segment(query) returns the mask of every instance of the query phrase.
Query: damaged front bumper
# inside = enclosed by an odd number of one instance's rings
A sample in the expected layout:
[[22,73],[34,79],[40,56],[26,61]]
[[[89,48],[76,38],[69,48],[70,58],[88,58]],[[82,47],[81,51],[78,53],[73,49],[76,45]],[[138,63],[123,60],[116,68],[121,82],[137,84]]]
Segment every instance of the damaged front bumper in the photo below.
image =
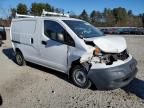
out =
[[137,66],[137,61],[133,58],[132,57],[129,61],[121,65],[107,68],[95,69],[90,69],[88,73],[88,78],[94,83],[98,90],[99,89],[106,90],[111,89],[115,89],[123,87],[130,83],[134,78],[136,75],[137,71],[136,64]]

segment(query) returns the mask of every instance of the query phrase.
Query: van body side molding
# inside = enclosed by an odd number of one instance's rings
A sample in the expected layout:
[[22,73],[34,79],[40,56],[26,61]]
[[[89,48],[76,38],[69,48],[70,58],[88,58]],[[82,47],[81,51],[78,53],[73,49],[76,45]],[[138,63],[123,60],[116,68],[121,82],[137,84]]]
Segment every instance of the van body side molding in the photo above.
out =
[[12,40],[13,44],[14,43],[22,44],[18,41],[16,41]]

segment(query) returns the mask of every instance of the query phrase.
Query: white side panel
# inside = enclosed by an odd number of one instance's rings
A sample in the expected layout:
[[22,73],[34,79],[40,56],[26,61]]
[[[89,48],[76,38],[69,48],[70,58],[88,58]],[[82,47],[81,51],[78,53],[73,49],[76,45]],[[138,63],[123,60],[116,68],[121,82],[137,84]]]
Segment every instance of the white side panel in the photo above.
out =
[[35,27],[36,21],[32,20],[21,20],[23,21],[19,20],[21,21],[16,21],[12,22],[12,32],[20,33],[24,34],[23,33],[31,34],[34,33],[35,29]]
[[[37,42],[38,38],[36,35],[35,30],[36,32],[36,20],[31,20],[33,19],[29,20],[25,19],[23,20],[16,20],[12,22],[11,28],[12,40],[20,43],[19,45],[19,49],[22,51],[23,55],[25,58],[25,59],[30,61],[36,58],[37,58],[38,54]],[[15,48],[18,48],[15,45],[17,44],[13,44]]]

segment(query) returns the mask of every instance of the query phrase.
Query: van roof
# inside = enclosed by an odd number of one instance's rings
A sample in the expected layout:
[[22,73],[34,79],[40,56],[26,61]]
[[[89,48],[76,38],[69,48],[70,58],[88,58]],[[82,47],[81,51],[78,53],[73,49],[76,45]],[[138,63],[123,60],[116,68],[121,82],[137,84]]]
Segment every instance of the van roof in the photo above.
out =
[[59,17],[55,16],[43,16],[45,17],[39,16],[35,16],[37,17],[29,18],[17,18],[13,19],[13,21],[24,20],[34,20],[32,19],[39,20],[44,20],[48,19],[61,20],[73,20],[82,21],[79,19],[66,17],[61,17],[57,16]]

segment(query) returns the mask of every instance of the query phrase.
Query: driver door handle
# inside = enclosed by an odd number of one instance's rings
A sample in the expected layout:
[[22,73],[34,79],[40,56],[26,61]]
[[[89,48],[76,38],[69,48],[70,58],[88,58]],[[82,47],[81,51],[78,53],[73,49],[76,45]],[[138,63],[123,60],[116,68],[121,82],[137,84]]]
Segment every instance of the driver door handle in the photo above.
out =
[[47,41],[41,41],[41,44],[46,45],[47,45]]

